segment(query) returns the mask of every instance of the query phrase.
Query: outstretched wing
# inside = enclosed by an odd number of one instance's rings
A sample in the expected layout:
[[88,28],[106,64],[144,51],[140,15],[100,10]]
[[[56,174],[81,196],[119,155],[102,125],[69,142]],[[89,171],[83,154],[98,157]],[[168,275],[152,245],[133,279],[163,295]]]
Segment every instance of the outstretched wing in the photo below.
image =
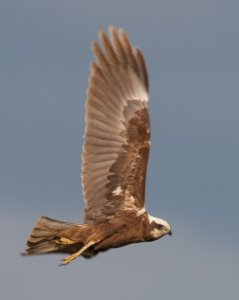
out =
[[97,222],[121,213],[126,210],[139,210],[144,207],[146,171],[150,147],[150,129],[148,109],[148,79],[146,65],[142,54],[139,49],[132,47],[124,30],[110,27],[109,30],[111,39],[109,40],[103,31],[98,34],[103,46],[103,50],[94,41],[93,50],[98,62],[92,64],[86,106],[86,125],[82,161],[82,182],[84,197],[86,205],[85,212],[85,223]]

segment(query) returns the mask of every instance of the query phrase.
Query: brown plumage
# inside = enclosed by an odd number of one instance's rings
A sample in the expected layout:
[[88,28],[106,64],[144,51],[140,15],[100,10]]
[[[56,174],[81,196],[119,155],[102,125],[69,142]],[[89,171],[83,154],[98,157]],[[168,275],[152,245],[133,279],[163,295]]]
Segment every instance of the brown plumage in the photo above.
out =
[[150,126],[148,110],[149,100],[148,92],[149,86],[146,65],[141,51],[137,48],[133,48],[124,30],[111,27],[109,29],[111,40],[103,32],[99,32],[99,38],[102,44],[102,48],[94,41],[92,46],[97,62],[92,64],[86,103],[86,124],[82,160],[82,186],[86,207],[84,213],[84,224],[76,224],[58,221],[43,217],[39,219],[27,242],[26,255],[39,254],[54,252],[68,253],[72,254],[63,260],[63,264],[67,264],[80,255],[90,257],[101,251],[134,243],[154,240],[171,233],[170,225],[165,221],[148,215],[145,208],[145,189],[147,165],[150,147]]

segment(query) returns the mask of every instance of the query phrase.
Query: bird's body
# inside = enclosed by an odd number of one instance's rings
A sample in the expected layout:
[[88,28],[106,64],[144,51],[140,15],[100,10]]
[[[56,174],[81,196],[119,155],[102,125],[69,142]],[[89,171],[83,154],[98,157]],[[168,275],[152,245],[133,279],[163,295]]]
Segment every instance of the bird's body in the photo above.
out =
[[86,122],[85,139],[83,147],[82,164],[82,183],[84,198],[86,205],[83,224],[75,224],[58,221],[43,217],[39,219],[27,242],[28,247],[26,251],[27,255],[59,252],[72,254],[63,260],[63,264],[67,264],[80,255],[87,257],[95,256],[98,252],[133,243],[155,240],[171,232],[170,225],[164,220],[152,217],[147,212],[145,208],[145,189],[147,165],[150,147],[150,126],[148,110],[149,97],[148,92],[148,79],[146,65],[142,54],[140,50],[131,46],[126,34],[123,30],[116,31],[112,26],[110,30],[111,40],[108,39],[104,33],[100,31],[100,38],[104,48],[104,52],[95,42],[92,49],[99,63],[92,63],[92,72],[89,83],[86,106]]

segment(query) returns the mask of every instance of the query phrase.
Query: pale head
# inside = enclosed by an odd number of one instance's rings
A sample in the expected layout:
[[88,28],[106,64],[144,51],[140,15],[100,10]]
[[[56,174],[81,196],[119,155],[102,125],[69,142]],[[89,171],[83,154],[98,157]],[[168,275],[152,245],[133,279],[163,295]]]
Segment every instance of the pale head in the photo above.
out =
[[154,217],[150,215],[148,215],[149,225],[149,233],[152,239],[158,239],[163,236],[167,234],[170,235],[172,235],[171,227],[168,222],[162,219]]

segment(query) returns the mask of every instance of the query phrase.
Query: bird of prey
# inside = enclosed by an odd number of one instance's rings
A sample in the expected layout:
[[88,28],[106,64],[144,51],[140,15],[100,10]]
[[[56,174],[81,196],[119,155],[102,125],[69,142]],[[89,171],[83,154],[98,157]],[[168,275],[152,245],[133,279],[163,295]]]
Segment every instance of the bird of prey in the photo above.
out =
[[86,258],[90,258],[100,252],[134,243],[157,240],[167,234],[171,234],[171,228],[167,221],[152,216],[147,213],[145,206],[145,193],[146,175],[150,146],[149,95],[149,85],[146,64],[142,53],[139,48],[134,48],[128,38],[126,32],[122,29],[116,30],[112,25],[109,29],[109,38],[104,32],[100,31],[98,36],[102,46],[93,41],[92,48],[97,62],[92,64],[86,103],[86,123],[82,159],[82,183],[85,205],[83,224],[78,224],[54,220],[43,216],[37,222],[27,241],[27,247],[25,255],[31,255],[49,253],[68,253],[67,257],[63,259],[62,264],[66,265],[81,255]]

